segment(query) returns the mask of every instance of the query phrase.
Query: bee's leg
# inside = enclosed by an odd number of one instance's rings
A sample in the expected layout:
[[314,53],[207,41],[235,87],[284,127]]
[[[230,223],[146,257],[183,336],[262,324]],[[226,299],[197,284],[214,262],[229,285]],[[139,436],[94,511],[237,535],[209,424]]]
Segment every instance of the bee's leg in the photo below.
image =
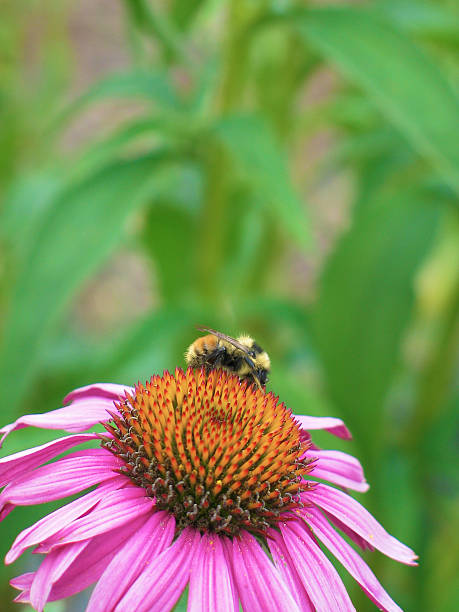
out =
[[240,377],[241,384],[242,383],[247,383],[249,389],[251,387],[257,388],[263,391],[265,391],[265,387],[263,387],[258,378],[255,374],[250,374]]
[[258,372],[255,367],[253,362],[248,356],[243,356],[242,358],[245,363],[251,368],[250,373],[245,375],[246,376],[241,377],[241,381],[246,380],[250,381],[257,387],[262,391],[262,386],[259,377]]
[[213,369],[217,368],[222,365],[225,359],[227,352],[225,346],[219,346],[213,350],[211,354],[207,357],[206,361],[206,365],[208,369]]

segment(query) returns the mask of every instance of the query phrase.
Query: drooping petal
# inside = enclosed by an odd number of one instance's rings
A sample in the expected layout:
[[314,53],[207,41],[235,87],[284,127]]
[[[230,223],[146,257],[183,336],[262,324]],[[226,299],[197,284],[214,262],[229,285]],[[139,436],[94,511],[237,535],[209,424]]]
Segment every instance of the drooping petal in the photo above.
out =
[[289,588],[299,607],[302,612],[315,612],[315,609],[308,595],[305,587],[299,576],[291,559],[290,554],[281,535],[273,529],[269,529],[269,538],[267,541],[276,566]]
[[341,521],[331,514],[323,510],[324,515],[328,518],[331,523],[346,535],[362,550],[368,550],[373,552],[376,548],[356,533]]
[[99,423],[108,421],[111,418],[108,411],[117,412],[112,399],[101,397],[87,398],[76,401],[70,405],[51,411],[44,413],[25,415],[19,417],[16,421],[1,428],[0,433],[4,435],[0,438],[0,446],[11,432],[22,428],[31,426],[39,428],[55,430],[63,430],[72,433],[76,433],[83,432]]
[[145,492],[142,488],[131,485],[126,488],[110,492],[89,512],[72,522],[72,524],[60,531],[54,536],[40,544],[36,551],[40,553],[47,553],[56,548],[71,543],[89,539],[113,530],[147,513],[151,513],[154,507],[154,503],[152,499],[146,496]]
[[201,553],[194,566],[191,574],[189,591],[187,612],[230,612],[239,612],[238,598],[233,581],[223,549],[220,536],[204,534],[201,543]]
[[63,403],[65,405],[82,399],[103,398],[108,399],[112,401],[124,398],[125,394],[133,392],[133,387],[111,383],[96,383],[75,389],[64,398]]
[[335,569],[306,528],[297,519],[280,524],[280,529],[291,559],[299,576],[306,588],[309,597],[318,612],[353,612],[355,609],[339,576]]
[[104,449],[100,448],[77,452],[56,462],[38,468],[15,480],[4,489],[0,495],[0,518],[3,518],[3,509],[8,510],[8,506],[23,505],[31,505],[56,500],[79,492],[93,485],[98,484],[116,476],[115,470],[119,470],[123,464],[120,460]]
[[9,564],[13,563],[28,547],[35,546],[51,537],[72,523],[73,521],[86,513],[111,491],[126,485],[126,477],[116,474],[114,478],[102,484],[96,489],[56,510],[21,532],[17,537],[5,558],[5,562]]
[[322,508],[337,518],[376,548],[388,556],[405,564],[415,565],[416,556],[414,552],[385,531],[385,530],[367,510],[358,502],[343,492],[326,485],[319,483],[315,488],[304,493],[304,498]]
[[314,533],[328,549],[337,558],[360,585],[369,598],[376,604],[378,608],[386,612],[402,612],[401,608],[392,600],[380,584],[370,569],[367,565],[350,545],[337,533],[320,511],[316,508],[307,508],[307,524],[312,527]]
[[239,537],[234,538],[232,542],[224,541],[226,556],[232,566],[232,575],[237,587],[237,591],[245,612],[256,612],[260,610],[268,612],[300,612],[300,609],[288,589],[287,585],[253,536],[242,531]]
[[30,591],[25,591],[21,593],[15,598],[13,599],[14,603],[20,603],[29,604],[30,602]]
[[149,612],[153,610],[157,612],[169,612],[176,603],[189,580],[192,562],[200,553],[201,539],[199,531],[187,527],[175,542],[158,556],[152,562],[140,575],[116,607],[117,612]]
[[33,607],[40,612],[42,611],[47,601],[53,585],[57,582],[86,546],[90,542],[78,542],[62,548],[47,555],[36,572],[30,590],[30,602]]
[[16,603],[28,603],[28,596],[30,592],[30,588],[32,584],[35,574],[35,572],[28,572],[13,578],[10,581],[10,585],[14,588],[21,591],[13,600]]
[[171,544],[174,535],[175,525],[175,519],[166,512],[160,511],[151,516],[147,521],[125,544],[113,558],[102,575],[93,592],[85,612],[106,612],[106,610],[114,610],[119,601],[137,578],[151,562],[157,556]]
[[302,428],[307,431],[312,430],[325,430],[338,437],[345,439],[351,439],[352,437],[350,432],[341,419],[333,417],[319,417],[300,415],[295,414],[294,417],[296,421],[298,421]]
[[359,461],[354,457],[346,453],[340,451],[326,450],[310,450],[305,453],[305,457],[316,458],[318,459],[311,474],[312,476],[329,481],[340,486],[361,492],[366,492],[369,486],[365,479],[362,467]]
[[35,447],[4,457],[0,459],[0,488],[15,478],[22,475],[26,472],[52,459],[61,453],[75,446],[98,438],[97,434],[90,433],[68,436],[47,443],[40,446]]
[[[48,602],[66,598],[80,592],[98,580],[110,562],[118,551],[135,532],[140,529],[147,519],[143,516],[125,525],[120,529],[114,530],[107,538],[105,534],[93,538],[77,557],[67,570],[53,586],[48,598]],[[30,588],[24,590],[20,600],[25,603],[30,603]]]
[[19,590],[23,590],[30,589],[36,572],[28,572],[13,578],[10,581],[10,585],[14,588]]

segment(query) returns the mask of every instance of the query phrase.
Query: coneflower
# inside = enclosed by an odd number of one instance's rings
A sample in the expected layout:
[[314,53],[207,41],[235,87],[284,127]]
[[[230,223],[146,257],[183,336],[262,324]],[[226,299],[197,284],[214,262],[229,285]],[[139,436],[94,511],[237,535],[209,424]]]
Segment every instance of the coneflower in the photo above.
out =
[[[50,514],[19,534],[6,557],[6,563],[12,563],[29,547],[44,557],[37,571],[18,576],[10,583],[21,592],[15,600],[42,611],[46,603],[68,597],[96,583],[86,610],[93,612],[170,611],[188,584],[188,610],[197,611],[243,611],[344,611],[355,610],[339,575],[318,544],[323,544],[357,581],[371,600],[382,610],[400,610],[338,529],[363,548],[375,548],[402,563],[415,564],[415,553],[388,534],[362,506],[342,489],[364,491],[368,489],[359,461],[343,452],[320,450],[311,442],[311,430],[324,429],[345,439],[351,436],[340,419],[293,415],[278,398],[221,371],[177,370],[173,376],[167,372],[133,388],[110,384],[98,384],[78,389],[65,398],[65,407],[43,414],[25,416],[0,430],[5,434],[25,426],[67,430],[73,435],[0,459],[0,518],[4,517],[16,506],[44,503],[95,488]],[[100,440],[100,448],[79,450],[51,463],[45,463],[83,442]],[[106,434],[82,433],[98,423],[104,423]],[[338,488],[319,482],[326,480]]]

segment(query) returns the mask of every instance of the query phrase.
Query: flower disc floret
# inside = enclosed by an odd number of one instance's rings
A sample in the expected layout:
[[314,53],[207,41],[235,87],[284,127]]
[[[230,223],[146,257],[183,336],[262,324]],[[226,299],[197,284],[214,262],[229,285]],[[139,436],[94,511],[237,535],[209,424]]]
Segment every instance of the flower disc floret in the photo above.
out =
[[274,527],[292,511],[302,505],[300,495],[313,486],[303,480],[312,469],[311,458],[303,458],[309,446],[291,412],[271,393],[266,393],[221,370],[208,372],[189,369],[185,372],[177,368],[174,376],[166,372],[161,376],[154,376],[144,385],[139,383],[124,401],[115,403],[118,413],[113,413],[113,422],[105,426],[110,435],[102,444],[125,463],[120,472],[145,489],[155,501],[155,508],[173,513],[179,530],[190,527],[206,532],[212,532],[235,536],[243,529],[254,534],[265,535],[268,528]]

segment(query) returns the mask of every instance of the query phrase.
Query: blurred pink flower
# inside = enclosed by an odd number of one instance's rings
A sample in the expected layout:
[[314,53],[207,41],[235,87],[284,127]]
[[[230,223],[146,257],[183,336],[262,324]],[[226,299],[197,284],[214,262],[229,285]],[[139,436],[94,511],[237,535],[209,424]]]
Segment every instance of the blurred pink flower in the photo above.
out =
[[[318,544],[323,544],[349,572],[372,601],[382,610],[400,611],[363,560],[337,530],[341,531],[361,548],[377,549],[401,563],[414,565],[416,557],[410,549],[388,534],[366,509],[341,489],[368,490],[359,461],[343,452],[318,449],[311,441],[309,431],[323,429],[342,438],[351,437],[341,419],[293,415],[274,395],[240,383],[238,378],[219,371],[209,373],[177,370],[174,375],[153,376],[150,382],[134,388],[111,384],[90,385],[68,394],[64,407],[48,413],[24,416],[1,430],[5,438],[11,431],[28,426],[66,430],[73,435],[0,459],[0,519],[16,507],[57,500],[92,487],[96,488],[48,515],[18,535],[5,559],[12,564],[29,546],[44,557],[38,569],[13,579],[11,585],[21,591],[16,600],[42,611],[47,602],[66,598],[96,583],[86,610],[93,612],[170,611],[188,584],[188,611],[239,611],[239,600],[244,611],[348,611],[354,609],[342,580]],[[98,439],[101,447],[75,451],[52,463],[43,464],[77,445]],[[82,433],[98,423],[105,423],[107,434]],[[339,488],[318,482],[315,478],[331,482]]]

